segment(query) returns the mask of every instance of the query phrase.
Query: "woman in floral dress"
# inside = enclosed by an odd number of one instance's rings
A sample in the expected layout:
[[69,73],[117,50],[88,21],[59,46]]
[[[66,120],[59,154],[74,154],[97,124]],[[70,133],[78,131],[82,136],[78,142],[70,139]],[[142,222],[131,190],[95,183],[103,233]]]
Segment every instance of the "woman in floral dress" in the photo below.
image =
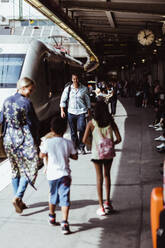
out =
[[5,150],[8,157],[11,165],[12,177],[12,183],[14,194],[13,204],[17,213],[21,213],[26,207],[22,200],[23,197],[28,184],[29,182],[33,187],[37,175],[39,159],[38,155],[38,151],[39,139],[37,132],[38,126],[38,120],[36,115],[32,104],[29,98],[34,89],[34,83],[31,79],[27,78],[21,78],[17,83],[17,93],[11,96],[4,101],[3,108],[1,114],[1,119],[3,134],[3,141]]

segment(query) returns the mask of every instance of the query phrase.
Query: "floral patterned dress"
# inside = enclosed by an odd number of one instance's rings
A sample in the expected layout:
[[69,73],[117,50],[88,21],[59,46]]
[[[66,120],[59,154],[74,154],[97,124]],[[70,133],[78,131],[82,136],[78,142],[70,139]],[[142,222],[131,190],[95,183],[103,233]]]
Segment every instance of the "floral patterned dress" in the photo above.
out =
[[2,123],[3,133],[3,140],[4,146],[7,156],[10,160],[12,172],[12,178],[23,176],[27,177],[32,181],[37,174],[39,161],[37,145],[38,139],[37,130],[38,120],[33,107],[31,101],[27,98],[18,93],[8,98],[4,101],[3,108],[0,121]]

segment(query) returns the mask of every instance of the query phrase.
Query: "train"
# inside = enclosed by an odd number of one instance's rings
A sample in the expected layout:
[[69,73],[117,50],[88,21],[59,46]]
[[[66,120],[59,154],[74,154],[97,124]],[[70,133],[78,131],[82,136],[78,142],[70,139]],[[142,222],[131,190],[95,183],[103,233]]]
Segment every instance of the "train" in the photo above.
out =
[[53,116],[59,111],[59,106],[61,95],[66,83],[69,81],[73,72],[80,73],[84,73],[84,67],[82,62],[55,48],[54,46],[39,40],[33,40],[28,43],[22,43],[0,44],[0,108],[1,110],[4,101],[7,97],[16,92],[16,84],[19,78],[28,77],[35,81],[36,85],[35,92],[32,94],[31,99],[37,115],[40,122],[41,123],[49,119]]

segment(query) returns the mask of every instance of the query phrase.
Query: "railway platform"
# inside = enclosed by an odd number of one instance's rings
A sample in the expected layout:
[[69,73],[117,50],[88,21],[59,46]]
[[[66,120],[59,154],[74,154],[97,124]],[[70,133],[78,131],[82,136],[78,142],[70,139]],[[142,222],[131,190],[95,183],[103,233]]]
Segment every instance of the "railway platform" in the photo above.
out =
[[[98,202],[96,188],[95,170],[90,159],[90,153],[83,155],[79,155],[78,161],[71,161],[72,178],[71,195],[71,206],[69,218],[70,228],[73,233],[64,236],[61,232],[60,226],[50,226],[48,223],[48,184],[42,168],[36,181],[37,192],[30,185],[25,193],[24,200],[28,207],[22,214],[17,214],[14,209],[12,203],[13,194],[9,176],[10,174],[10,165],[6,162],[0,166],[0,245],[4,248],[27,248],[31,247],[36,248],[43,248],[47,247],[52,248],[69,248],[73,247],[78,248],[152,248],[152,243],[150,223],[150,195],[153,187],[162,186],[162,176],[160,173],[160,164],[164,159],[164,153],[158,153],[155,148],[158,143],[153,139],[161,134],[147,126],[153,122],[153,110],[150,108],[136,108],[132,98],[120,98],[117,104],[117,112],[114,118],[119,128],[122,138],[122,142],[116,146],[117,154],[113,161],[112,172],[112,199],[113,205],[116,210],[115,214],[100,217],[95,214],[98,207]],[[61,221],[61,211],[57,207],[57,221]],[[70,135],[67,132],[66,136]]]

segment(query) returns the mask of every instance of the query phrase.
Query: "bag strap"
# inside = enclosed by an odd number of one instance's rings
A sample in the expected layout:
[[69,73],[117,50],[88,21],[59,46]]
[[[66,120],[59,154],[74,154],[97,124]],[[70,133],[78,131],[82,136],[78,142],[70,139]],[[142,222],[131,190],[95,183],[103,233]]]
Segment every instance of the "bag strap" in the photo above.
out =
[[69,85],[68,90],[68,92],[66,101],[69,101],[70,93],[71,89],[71,85]]

